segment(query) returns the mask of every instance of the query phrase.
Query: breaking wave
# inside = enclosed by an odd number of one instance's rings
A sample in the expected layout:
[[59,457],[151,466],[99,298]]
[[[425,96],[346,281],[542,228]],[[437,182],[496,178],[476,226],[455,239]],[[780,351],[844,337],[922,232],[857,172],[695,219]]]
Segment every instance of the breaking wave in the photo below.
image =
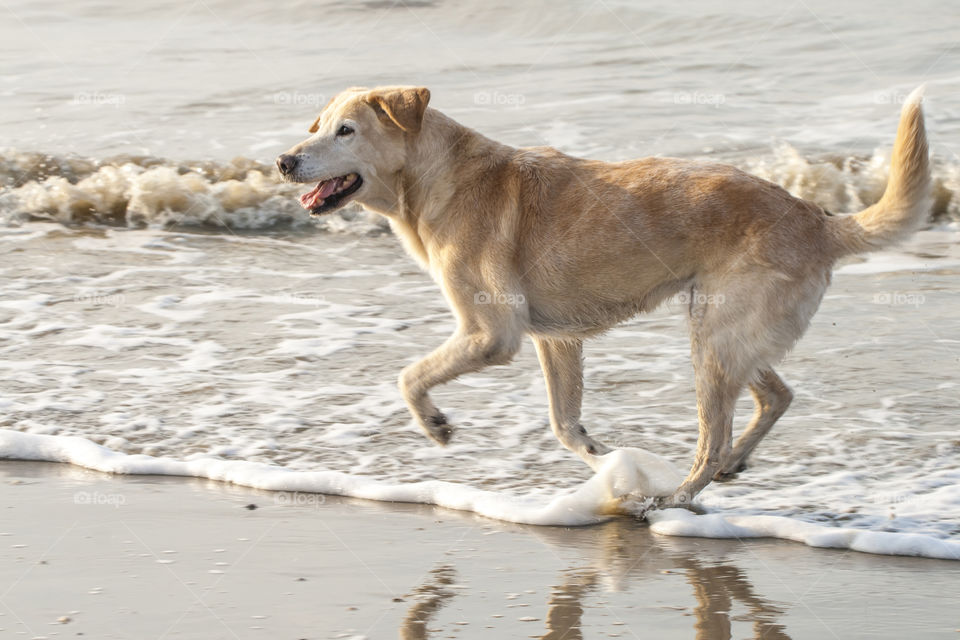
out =
[[[31,220],[49,220],[71,225],[96,224],[136,227],[208,227],[212,229],[247,230],[289,229],[377,233],[389,228],[383,218],[351,205],[336,214],[314,219],[304,213],[295,198],[303,187],[280,182],[273,167],[241,156],[229,162],[176,162],[148,156],[119,156],[101,160],[78,157],[60,157],[41,153],[0,150],[0,221],[10,226]],[[783,143],[768,154],[731,160],[745,170],[783,186],[793,194],[812,201],[833,212],[857,211],[880,199],[886,182],[890,159],[886,151],[867,156],[807,157],[791,146]],[[930,220],[960,220],[960,165],[935,163],[935,201]]]
[[227,163],[207,161],[178,163],[153,157],[122,156],[101,160],[73,157],[59,157],[39,153],[0,151],[0,220],[9,225],[31,220],[45,220],[74,225],[99,224],[135,227],[208,227],[216,229],[256,230],[286,228],[375,232],[388,228],[380,217],[354,206],[317,220],[306,214],[296,199],[303,186],[278,181],[273,167],[245,158],[237,158]]

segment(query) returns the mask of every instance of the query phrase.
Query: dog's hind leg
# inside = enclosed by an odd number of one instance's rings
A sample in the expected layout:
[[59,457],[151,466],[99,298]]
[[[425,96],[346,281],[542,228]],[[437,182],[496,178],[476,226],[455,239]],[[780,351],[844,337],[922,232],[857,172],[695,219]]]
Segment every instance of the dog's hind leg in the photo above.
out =
[[742,298],[728,301],[725,295],[707,293],[693,289],[689,312],[691,343],[691,354],[694,370],[697,401],[699,432],[694,462],[686,478],[672,496],[657,501],[659,507],[689,507],[693,499],[714,477],[731,454],[732,426],[735,407],[738,396],[759,365],[761,345],[751,338],[750,322],[743,322]]
[[773,425],[783,414],[789,406],[793,398],[791,390],[772,369],[766,368],[759,372],[755,381],[749,385],[755,404],[755,412],[750,422],[733,446],[731,454],[723,463],[716,477],[719,478],[742,470],[745,460],[769,431]]
[[582,341],[578,339],[563,339],[534,336],[534,340],[546,383],[550,406],[550,419],[552,430],[561,443],[568,449],[581,457],[591,466],[596,456],[608,453],[613,449],[588,436],[580,421],[583,382],[582,359]]
[[[695,460],[688,476],[672,497],[662,502],[674,506],[687,505],[719,472],[737,468],[785,410],[791,398],[788,388],[771,369],[771,365],[781,359],[803,333],[817,307],[829,280],[829,272],[815,264],[789,278],[782,273],[759,269],[748,264],[738,270],[725,272],[712,286],[693,290],[689,312],[691,335],[691,353],[695,372],[700,432]],[[741,390],[750,383],[759,403],[759,413],[737,442],[736,448],[731,446],[733,417],[736,400]]]
[[715,355],[704,349],[705,353],[695,353],[695,371],[699,429],[696,455],[688,476],[670,498],[660,501],[660,507],[690,506],[692,499],[711,481],[731,452],[732,422],[736,402],[744,382],[731,375]]

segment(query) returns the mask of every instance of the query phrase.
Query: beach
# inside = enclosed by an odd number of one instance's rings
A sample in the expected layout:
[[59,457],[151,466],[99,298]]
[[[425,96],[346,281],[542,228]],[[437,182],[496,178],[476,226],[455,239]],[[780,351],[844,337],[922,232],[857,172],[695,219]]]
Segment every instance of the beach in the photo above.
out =
[[[315,2],[286,7],[222,0],[183,4],[11,0],[0,33],[0,392],[0,637],[279,638],[699,637],[956,638],[960,620],[950,604],[960,552],[960,109],[960,54],[950,2],[927,0],[913,12],[859,0],[793,3],[547,2]],[[427,86],[431,107],[505,145],[554,147],[569,155],[613,162],[651,156],[732,164],[840,216],[864,209],[883,195],[900,107],[923,83],[934,200],[920,231],[900,245],[841,261],[808,331],[776,369],[795,394],[792,404],[737,475],[708,485],[690,511],[631,503],[639,488],[689,470],[697,442],[697,408],[685,301],[681,295],[585,343],[582,423],[613,450],[592,469],[560,445],[549,425],[547,395],[534,347],[526,340],[511,364],[471,373],[434,390],[432,397],[456,430],[448,447],[436,447],[413,422],[396,383],[401,370],[440,345],[457,327],[438,283],[406,254],[384,218],[354,205],[314,219],[296,201],[303,187],[279,179],[276,156],[301,141],[325,104],[347,86]],[[754,410],[745,393],[736,406],[735,436]]]
[[951,604],[955,583],[955,563],[812,549],[776,540],[726,541],[656,536],[641,522],[627,519],[581,528],[519,526],[438,508],[289,493],[253,491],[210,482],[153,476],[117,477],[46,463],[7,462],[0,468],[4,498],[0,574],[4,588],[0,626],[5,637],[182,638],[527,638],[728,638],[921,638],[956,637],[960,619]]

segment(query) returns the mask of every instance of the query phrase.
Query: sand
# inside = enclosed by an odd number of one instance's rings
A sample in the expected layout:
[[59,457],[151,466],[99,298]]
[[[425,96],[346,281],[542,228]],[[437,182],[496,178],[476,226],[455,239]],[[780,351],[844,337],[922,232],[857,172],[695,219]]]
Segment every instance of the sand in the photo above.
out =
[[290,638],[432,638],[762,638],[957,638],[960,616],[952,604],[958,583],[956,563],[817,549],[775,540],[713,540],[656,536],[641,522],[625,518],[592,527],[571,528],[518,526],[434,507],[378,503],[310,494],[270,493],[188,478],[113,476],[57,464],[5,461],[0,466],[3,511],[0,532],[0,638]]

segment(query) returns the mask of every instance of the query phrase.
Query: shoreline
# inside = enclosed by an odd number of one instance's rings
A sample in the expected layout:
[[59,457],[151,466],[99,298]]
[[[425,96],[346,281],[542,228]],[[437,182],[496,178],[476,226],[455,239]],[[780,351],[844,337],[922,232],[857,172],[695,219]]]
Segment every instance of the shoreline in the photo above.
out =
[[199,458],[186,461],[140,454],[132,455],[118,452],[79,436],[60,437],[0,429],[0,448],[8,460],[67,463],[92,471],[124,475],[181,477],[203,479],[256,490],[292,495],[355,498],[385,503],[404,503],[434,506],[507,523],[541,526],[584,526],[606,522],[612,518],[642,514],[655,534],[712,539],[775,539],[792,541],[816,548],[833,548],[883,555],[917,557],[955,561],[960,559],[960,542],[932,535],[820,524],[789,516],[711,511],[693,513],[683,509],[644,511],[643,502],[632,500],[632,496],[656,495],[657,485],[682,475],[668,462],[643,450],[624,448],[605,456],[593,475],[570,491],[547,496],[515,496],[448,481],[428,480],[406,483],[387,483],[374,478],[335,471],[297,471],[261,462]]
[[[658,536],[630,517],[579,528],[516,525],[431,506],[249,489],[200,479],[159,476],[111,476],[58,463],[3,461],[0,466],[6,517],[0,527],[1,566],[0,630],[25,638],[83,636],[101,638],[153,637],[178,638],[386,638],[462,637],[630,637],[654,629],[663,638],[742,636],[789,638],[815,634],[845,638],[956,637],[960,617],[949,608],[954,562],[815,549],[772,539],[742,541]],[[885,605],[884,594],[895,588],[900,595],[895,609]]]

